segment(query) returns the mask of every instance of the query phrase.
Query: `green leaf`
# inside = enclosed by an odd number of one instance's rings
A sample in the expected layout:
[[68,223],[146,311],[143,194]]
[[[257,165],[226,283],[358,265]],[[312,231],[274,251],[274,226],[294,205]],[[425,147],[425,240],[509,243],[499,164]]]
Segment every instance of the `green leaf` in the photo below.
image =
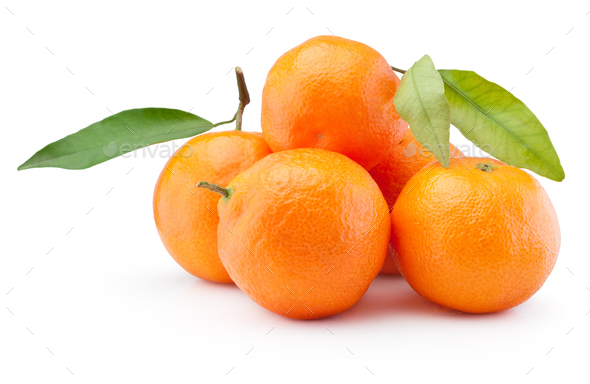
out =
[[566,177],[558,156],[546,130],[534,114],[530,111],[526,105],[502,87],[483,78],[474,72],[457,70],[439,70],[445,84],[445,93],[451,109],[451,123],[458,128],[464,136],[480,148],[502,161],[514,166],[527,169],[553,180],[560,181]]
[[394,104],[400,116],[408,123],[413,134],[421,145],[434,154],[441,164],[445,167],[449,167],[449,144],[451,113],[445,94],[444,84],[440,75],[436,70],[430,57],[426,55],[409,68],[403,76],[399,87],[394,97]]
[[198,116],[180,110],[161,108],[144,108],[123,111],[108,117],[85,128],[48,145],[36,153],[18,168],[18,170],[40,167],[56,167],[68,169],[84,169],[106,161],[137,149],[157,143],[194,136],[205,132],[222,123],[214,124]]

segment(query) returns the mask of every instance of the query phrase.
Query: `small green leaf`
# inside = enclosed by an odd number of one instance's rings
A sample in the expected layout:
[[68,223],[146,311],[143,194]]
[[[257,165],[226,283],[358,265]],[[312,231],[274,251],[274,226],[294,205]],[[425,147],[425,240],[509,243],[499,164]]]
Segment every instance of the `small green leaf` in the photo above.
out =
[[553,180],[560,181],[566,177],[558,156],[546,130],[537,118],[524,103],[500,86],[485,79],[472,71],[452,70],[439,70],[445,84],[445,93],[451,109],[451,123],[458,128],[464,136],[480,148],[502,161],[514,166],[531,170],[538,174]]
[[191,137],[207,131],[213,127],[222,123],[214,124],[198,116],[180,110],[161,108],[144,108],[123,111],[108,117],[85,128],[48,145],[36,153],[18,168],[18,170],[40,167],[56,167],[68,169],[84,169],[106,161],[137,149],[157,143],[182,138]]
[[434,154],[441,164],[445,167],[449,167],[449,144],[451,113],[445,94],[444,84],[440,75],[436,70],[430,57],[426,55],[409,68],[403,76],[399,87],[394,97],[394,104],[400,116],[408,123],[413,134],[421,145]]

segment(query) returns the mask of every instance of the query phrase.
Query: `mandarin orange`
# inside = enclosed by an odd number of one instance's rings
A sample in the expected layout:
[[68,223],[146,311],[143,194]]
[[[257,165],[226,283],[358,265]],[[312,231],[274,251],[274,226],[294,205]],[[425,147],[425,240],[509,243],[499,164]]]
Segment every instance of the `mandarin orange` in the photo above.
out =
[[217,205],[218,195],[210,191],[194,187],[199,180],[207,179],[224,185],[228,183],[239,173],[245,170],[271,152],[260,133],[236,131],[203,134],[191,139],[171,157],[162,171],[155,187],[153,202],[154,216],[157,229],[164,246],[176,262],[188,272],[200,278],[216,282],[228,283],[232,280],[220,261],[217,249],[217,228],[219,220],[217,213]]
[[392,235],[396,260],[402,274],[413,289],[427,299],[456,310],[473,313],[485,313],[506,310],[524,302],[540,289],[555,265],[560,246],[560,231],[556,213],[549,198],[539,182],[526,172],[493,159],[492,158],[451,158],[449,168],[445,169],[438,163],[427,166],[411,178],[402,191],[392,211]]
[[367,169],[371,168],[386,156],[391,146],[400,140],[407,126],[398,114],[393,103],[393,98],[400,81],[387,62],[376,50],[362,43],[335,36],[319,36],[308,40],[282,55],[273,66],[268,74],[263,92],[261,121],[263,134],[273,152],[297,148],[321,148],[344,154]]
[[315,319],[334,315],[350,307],[360,299],[382,266],[390,236],[390,222],[387,205],[378,187],[365,169],[345,156],[334,152],[317,149],[294,149],[271,154],[234,178],[226,189],[206,183],[200,185],[219,191],[225,195],[218,203],[220,221],[218,231],[219,255],[233,281],[254,301],[274,313],[296,319]]

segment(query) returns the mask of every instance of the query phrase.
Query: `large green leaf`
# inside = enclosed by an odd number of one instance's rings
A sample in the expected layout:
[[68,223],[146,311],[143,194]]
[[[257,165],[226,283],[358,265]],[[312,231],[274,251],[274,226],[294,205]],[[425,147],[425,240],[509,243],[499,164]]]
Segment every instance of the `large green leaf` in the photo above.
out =
[[434,154],[444,167],[449,167],[449,143],[451,112],[445,94],[444,84],[430,57],[426,55],[409,68],[403,76],[399,87],[394,98],[394,104],[400,116],[408,123],[413,134],[421,145]]
[[445,93],[451,109],[451,123],[458,128],[464,136],[480,148],[502,161],[514,166],[531,170],[552,180],[561,181],[566,177],[557,154],[546,130],[534,114],[528,109],[524,103],[500,86],[485,79],[472,71],[450,70],[439,70],[445,84]]
[[142,108],[123,111],[108,117],[85,128],[48,145],[36,153],[18,168],[18,170],[40,167],[56,167],[68,169],[84,169],[95,165],[140,148],[161,142],[198,135],[209,130],[216,125],[196,115],[176,109],[156,108]]

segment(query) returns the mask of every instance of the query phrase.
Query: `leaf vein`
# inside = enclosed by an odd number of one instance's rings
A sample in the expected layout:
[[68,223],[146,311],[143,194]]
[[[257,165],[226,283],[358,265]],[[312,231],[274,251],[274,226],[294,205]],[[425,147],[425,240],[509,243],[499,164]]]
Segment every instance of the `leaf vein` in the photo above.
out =
[[[433,133],[435,137],[437,143],[440,142],[440,141],[436,133],[436,130],[433,125],[429,113],[428,115],[428,110],[425,106],[424,102],[422,99],[419,89],[415,80],[414,72],[413,68],[412,71],[411,75],[412,81],[417,92],[416,92],[418,99],[420,102],[422,106],[422,110],[423,110],[430,125],[433,126]],[[444,151],[441,150],[443,149],[438,148],[438,144],[436,147],[435,145],[435,150],[438,151],[442,159],[444,157],[443,155]],[[423,131],[424,127],[422,127],[421,132]]]
[[556,176],[560,178],[560,174],[542,157],[533,150],[517,136],[508,128],[501,124],[489,115],[488,115],[476,104],[471,101],[466,95],[461,92],[447,81],[443,76],[443,81],[454,91],[466,101],[474,107],[474,108],[501,128],[505,130],[511,135],[526,149],[540,160],[553,171]]

